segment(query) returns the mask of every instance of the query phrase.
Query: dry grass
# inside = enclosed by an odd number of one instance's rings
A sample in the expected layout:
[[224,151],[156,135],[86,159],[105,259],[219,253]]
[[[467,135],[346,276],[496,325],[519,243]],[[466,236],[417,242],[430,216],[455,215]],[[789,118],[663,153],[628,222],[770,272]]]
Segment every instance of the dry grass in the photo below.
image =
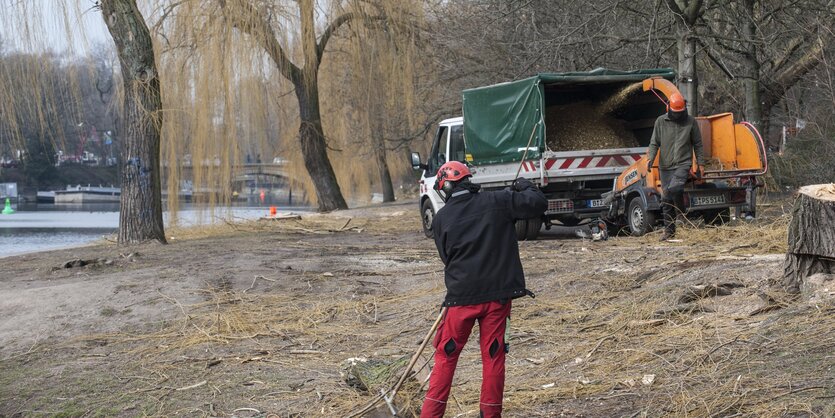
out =
[[[592,400],[616,397],[648,397],[653,400],[640,402],[644,408],[656,412],[649,415],[696,416],[719,415],[746,412],[761,416],[780,416],[784,411],[780,393],[789,391],[792,375],[779,372],[777,365],[767,366],[767,350],[779,350],[798,338],[813,343],[804,346],[804,350],[816,352],[821,360],[834,342],[819,329],[832,329],[835,323],[832,313],[800,312],[786,320],[796,331],[781,334],[779,338],[765,338],[760,335],[775,332],[769,327],[761,329],[733,326],[731,321],[706,314],[694,319],[685,315],[668,319],[659,324],[644,325],[652,316],[645,306],[623,301],[614,293],[601,293],[601,299],[612,298],[615,302],[595,308],[592,318],[602,322],[602,326],[593,323],[579,328],[568,326],[558,319],[578,310],[568,309],[561,303],[537,303],[537,309],[565,313],[561,315],[529,318],[529,309],[522,308],[517,315],[527,328],[539,331],[525,342],[544,346],[557,345],[559,340],[574,342],[569,350],[555,353],[547,360],[538,373],[528,374],[507,385],[514,388],[508,407],[515,411],[530,411],[532,416],[542,412],[542,402],[567,401],[583,398]],[[812,375],[806,370],[791,383],[803,387],[812,387],[832,383],[823,369]],[[650,387],[640,384],[642,377],[648,374],[656,375],[656,380]],[[639,291],[645,298],[644,305],[657,296]],[[557,382],[554,387],[545,390],[542,385]],[[810,331],[815,335],[810,339],[805,333]],[[576,328],[577,332],[567,332],[567,328]],[[803,398],[814,393],[797,396]]]
[[[508,416],[544,416],[582,414],[593,416],[781,416],[800,414],[825,417],[833,396],[832,353],[835,348],[835,303],[795,301],[768,286],[769,278],[779,273],[786,220],[780,217],[755,223],[681,229],[682,243],[657,243],[655,238],[614,238],[609,241],[542,240],[521,245],[529,284],[539,297],[514,301],[505,403]],[[176,307],[180,315],[150,331],[87,336],[66,345],[106,341],[108,356],[125,359],[124,368],[136,367],[144,378],[127,391],[173,401],[160,406],[159,416],[173,413],[182,389],[205,381],[219,393],[215,407],[244,406],[306,416],[344,416],[368,403],[379,390],[392,384],[400,371],[395,368],[366,394],[345,385],[338,371],[345,358],[360,356],[402,361],[413,353],[437,313],[437,304],[443,292],[442,275],[430,242],[397,241],[399,233],[419,230],[418,220],[394,207],[309,216],[297,221],[275,221],[217,226],[216,243],[227,233],[290,235],[281,247],[340,259],[329,276],[316,269],[253,277],[244,287],[213,280],[194,290],[201,300],[186,304],[159,290],[159,302]],[[480,376],[476,331],[461,358],[449,410],[452,415],[477,416]],[[677,301],[690,285],[732,283],[731,295],[696,300],[682,308]],[[350,264],[350,259],[420,260],[402,267],[369,270]],[[398,395],[398,403],[412,413],[421,402],[418,382],[413,382]],[[332,238],[312,246],[308,238],[325,233]],[[373,241],[352,241],[351,236],[374,237]],[[647,374],[656,376],[651,384],[640,383]]]
[[[825,362],[835,346],[835,305],[815,306],[796,303],[771,313],[750,316],[760,304],[757,294],[767,288],[758,259],[783,250],[785,219],[767,222],[707,228],[683,228],[688,248],[686,260],[665,255],[635,260],[632,255],[650,253],[651,238],[619,240],[606,245],[624,257],[625,263],[607,265],[617,269],[558,275],[532,269],[531,277],[541,297],[517,302],[512,323],[506,407],[515,416],[540,416],[592,402],[607,406],[592,410],[604,414],[633,409],[651,416],[781,416],[794,413],[821,413],[821,400],[832,396],[833,378]],[[316,401],[314,392],[274,394],[288,410],[342,417],[371,399],[340,383],[336,368],[350,353],[369,354],[382,349],[401,359],[409,355],[437,312],[433,303],[442,291],[437,271],[431,285],[375,296],[306,298],[213,287],[202,289],[207,301],[186,306],[169,299],[183,310],[180,320],[155,333],[138,336],[115,335],[95,337],[138,344],[135,353],[145,359],[164,358],[207,346],[226,347],[235,352],[221,362],[261,362],[279,364],[289,374],[307,375],[316,371],[316,393],[329,392],[325,400]],[[479,360],[475,348],[469,345],[462,358],[450,411],[472,417],[478,402]],[[657,314],[676,305],[675,298],[689,284],[736,281],[743,285],[730,296],[694,302],[704,312]],[[304,227],[304,234],[341,229],[345,218],[315,217],[276,227],[288,231]],[[411,412],[421,401],[415,382],[398,396],[400,405],[408,405]],[[527,259],[548,249],[547,241],[522,250]],[[252,344],[270,348],[243,356],[239,347]],[[306,273],[295,280],[334,280],[317,273]],[[656,375],[651,385],[641,384],[644,375]],[[392,373],[389,380],[371,392],[392,384],[398,373]],[[432,258],[431,252],[416,251],[413,257]],[[567,255],[591,260],[601,255]],[[411,250],[398,248],[398,256],[407,256]],[[608,250],[595,247],[577,254]],[[254,278],[252,287],[269,278]],[[546,253],[559,260],[560,251]]]
[[779,217],[755,222],[738,222],[720,226],[697,226],[693,224],[687,224],[682,230],[682,235],[687,237],[688,244],[694,244],[698,247],[705,244],[713,244],[709,247],[712,252],[718,249],[721,253],[736,254],[742,253],[757,254],[785,253],[787,246],[787,228],[790,221],[790,216],[784,215]]
[[[429,305],[405,311],[400,308],[415,298],[437,296],[439,288],[429,288],[416,292],[383,298],[376,297],[347,300],[337,297],[324,297],[318,300],[302,300],[294,296],[266,294],[208,286],[198,291],[206,296],[206,302],[187,305],[160,293],[167,302],[175,305],[183,312],[178,320],[151,334],[122,334],[90,335],[69,343],[74,344],[85,341],[107,341],[110,346],[133,347],[126,353],[138,359],[143,368],[172,373],[181,367],[182,360],[207,363],[222,362],[230,364],[263,363],[280,366],[284,375],[304,376],[311,371],[328,378],[315,384],[317,393],[330,393],[326,403],[328,410],[339,415],[345,414],[364,401],[361,394],[341,383],[337,366],[346,359],[346,353],[336,347],[351,347],[350,351],[369,354],[382,347],[396,352],[402,368],[402,361],[414,347],[401,341],[393,344],[398,335],[388,335],[380,329],[423,332],[421,318],[431,318],[436,311]],[[297,408],[311,392],[295,393],[291,390],[283,394],[285,401]],[[417,383],[411,383],[400,391],[400,400],[415,398],[418,390]],[[229,350],[229,355],[196,358],[193,353],[201,353],[205,347],[214,347],[213,352]],[[399,377],[400,369],[393,369],[387,378],[381,377],[386,387]],[[318,273],[310,273],[296,279],[309,281],[328,280]],[[164,391],[171,388],[159,381],[145,389]],[[275,281],[269,278],[255,277],[251,287],[258,287],[258,281]]]

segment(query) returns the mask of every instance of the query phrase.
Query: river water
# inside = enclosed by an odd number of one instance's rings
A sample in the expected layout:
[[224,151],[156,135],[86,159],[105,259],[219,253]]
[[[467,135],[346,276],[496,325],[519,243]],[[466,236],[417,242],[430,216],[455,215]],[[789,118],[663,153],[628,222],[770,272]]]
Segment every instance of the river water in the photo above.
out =
[[[15,207],[16,212],[10,215],[0,215],[0,258],[14,255],[89,244],[117,232],[119,219],[119,204],[108,204],[61,205],[41,204]],[[191,226],[231,220],[236,221],[257,219],[268,215],[269,210],[267,206],[262,207],[244,206],[218,207],[211,211],[186,205],[182,206],[177,218],[180,226]],[[279,212],[293,211],[297,213],[310,211],[310,208],[288,208],[280,207]],[[169,215],[165,212],[164,219],[167,227]]]

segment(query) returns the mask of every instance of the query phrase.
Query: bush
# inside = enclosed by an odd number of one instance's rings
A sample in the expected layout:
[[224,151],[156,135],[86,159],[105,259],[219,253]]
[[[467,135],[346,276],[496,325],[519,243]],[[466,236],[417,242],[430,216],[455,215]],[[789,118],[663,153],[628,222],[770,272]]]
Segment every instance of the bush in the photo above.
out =
[[777,186],[781,188],[795,188],[805,185],[835,182],[835,137],[826,139],[816,138],[805,138],[799,137],[789,142],[783,155],[771,155],[769,162],[771,174]]

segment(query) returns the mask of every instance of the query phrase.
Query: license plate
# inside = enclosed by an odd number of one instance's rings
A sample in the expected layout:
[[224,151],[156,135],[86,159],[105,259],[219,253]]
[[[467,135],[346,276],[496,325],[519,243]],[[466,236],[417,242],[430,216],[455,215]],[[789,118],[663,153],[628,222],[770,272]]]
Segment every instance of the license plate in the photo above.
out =
[[588,207],[593,208],[597,207],[601,207],[605,206],[604,201],[604,199],[596,199],[594,200],[588,200]]
[[726,199],[724,194],[720,195],[697,196],[692,198],[694,206],[700,206],[711,205],[724,204],[726,203]]

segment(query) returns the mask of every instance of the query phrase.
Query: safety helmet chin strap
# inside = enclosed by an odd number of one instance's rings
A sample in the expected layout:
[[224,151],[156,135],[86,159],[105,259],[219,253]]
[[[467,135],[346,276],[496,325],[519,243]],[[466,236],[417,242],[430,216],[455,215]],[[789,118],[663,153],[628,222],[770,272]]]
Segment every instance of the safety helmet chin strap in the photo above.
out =
[[[442,189],[435,189],[438,194],[446,204],[450,198],[466,194],[475,193],[480,189],[480,186],[470,183],[468,177],[455,182],[447,181]],[[456,191],[453,191],[457,188],[460,188]]]
[[443,186],[439,188],[437,186],[435,189],[438,194],[445,203],[452,197],[453,191],[457,183],[449,180],[443,181]]

